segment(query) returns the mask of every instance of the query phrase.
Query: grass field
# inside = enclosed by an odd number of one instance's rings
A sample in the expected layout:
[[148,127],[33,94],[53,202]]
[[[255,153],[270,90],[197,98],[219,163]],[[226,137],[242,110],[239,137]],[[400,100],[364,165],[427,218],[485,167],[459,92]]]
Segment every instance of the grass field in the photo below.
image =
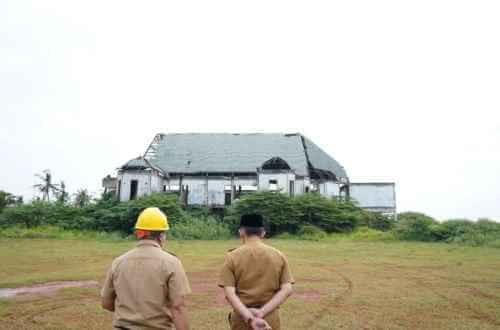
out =
[[[288,255],[296,281],[295,293],[281,309],[284,329],[500,329],[500,258],[498,249],[463,247],[441,244],[394,242],[355,242],[349,241],[321,242],[273,240],[268,242]],[[101,242],[70,240],[18,240],[2,239],[0,243],[0,287],[17,287],[62,280],[95,280],[102,282],[105,273],[113,258],[131,248],[134,242]],[[97,288],[68,288],[49,295],[25,296],[0,300],[0,329],[107,329],[111,327],[111,313],[101,310]],[[189,318],[193,329],[227,329],[226,315],[230,310],[216,285],[217,272],[226,250],[240,244],[236,241],[170,241],[168,248],[180,257],[188,273],[193,291],[188,300]]]

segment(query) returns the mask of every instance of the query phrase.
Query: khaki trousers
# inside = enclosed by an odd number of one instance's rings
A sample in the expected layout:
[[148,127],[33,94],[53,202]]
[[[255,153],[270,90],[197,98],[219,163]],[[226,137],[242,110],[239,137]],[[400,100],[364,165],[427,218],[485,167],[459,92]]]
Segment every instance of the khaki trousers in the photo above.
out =
[[[231,330],[249,330],[250,328],[238,313],[233,311],[230,315],[231,315],[230,320]],[[271,326],[272,330],[280,330],[280,317],[279,308],[274,310],[274,311],[270,313],[264,318],[268,323]]]

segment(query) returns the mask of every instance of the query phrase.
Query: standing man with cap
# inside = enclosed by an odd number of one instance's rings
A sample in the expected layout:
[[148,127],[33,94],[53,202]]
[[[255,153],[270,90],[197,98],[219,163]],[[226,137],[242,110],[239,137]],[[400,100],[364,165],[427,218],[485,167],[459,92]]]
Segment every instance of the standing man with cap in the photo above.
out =
[[224,288],[226,298],[233,307],[233,311],[230,315],[231,330],[264,329],[280,330],[280,322],[279,307],[293,292],[292,284],[294,283],[286,257],[278,250],[263,243],[262,239],[265,235],[263,217],[258,214],[250,214],[241,216],[239,234],[243,245],[229,252],[220,273],[219,286]]
[[139,241],[135,248],[117,258],[113,262],[105,280],[101,293],[102,307],[107,310],[114,312],[113,323],[113,328],[124,330],[147,329],[174,329],[174,324],[176,330],[188,330],[189,328],[185,313],[184,297],[191,292],[190,286],[183,267],[179,259],[173,255],[166,252],[162,248],[166,243],[166,232],[169,228],[168,221],[164,213],[157,208],[152,207],[142,211],[138,218],[135,228],[137,237]]

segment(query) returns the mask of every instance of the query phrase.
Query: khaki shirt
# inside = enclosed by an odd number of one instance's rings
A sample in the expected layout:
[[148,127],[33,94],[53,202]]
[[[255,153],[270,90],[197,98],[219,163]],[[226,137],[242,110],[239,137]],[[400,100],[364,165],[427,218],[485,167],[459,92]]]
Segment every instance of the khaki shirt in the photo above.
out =
[[281,287],[282,284],[289,283],[294,283],[286,257],[278,250],[259,241],[254,241],[243,245],[227,254],[225,262],[220,272],[219,287],[236,287],[236,293],[244,305],[252,307],[261,306],[268,302]]
[[115,298],[115,310],[113,320],[113,327],[124,327],[128,329],[169,329],[173,327],[172,315],[169,306],[172,299],[177,296],[184,296],[192,292],[181,262],[178,258],[166,252],[155,242],[151,240],[143,240],[138,243],[137,247],[122,255],[114,260],[105,280],[101,293],[101,297]]

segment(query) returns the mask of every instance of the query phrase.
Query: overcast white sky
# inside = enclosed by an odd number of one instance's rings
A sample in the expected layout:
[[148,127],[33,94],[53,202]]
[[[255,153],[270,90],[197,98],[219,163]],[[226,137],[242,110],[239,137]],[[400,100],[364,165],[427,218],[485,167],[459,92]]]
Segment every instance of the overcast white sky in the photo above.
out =
[[302,132],[346,167],[352,181],[395,180],[399,211],[417,210],[441,219],[457,217],[477,218],[485,216],[500,219],[500,5],[497,1],[225,1],[151,1],[1,0],[0,5],[0,189],[31,198],[34,174],[50,168],[56,180],[64,180],[71,191],[81,188],[98,191],[102,178],[131,158],[142,154],[157,132]]

